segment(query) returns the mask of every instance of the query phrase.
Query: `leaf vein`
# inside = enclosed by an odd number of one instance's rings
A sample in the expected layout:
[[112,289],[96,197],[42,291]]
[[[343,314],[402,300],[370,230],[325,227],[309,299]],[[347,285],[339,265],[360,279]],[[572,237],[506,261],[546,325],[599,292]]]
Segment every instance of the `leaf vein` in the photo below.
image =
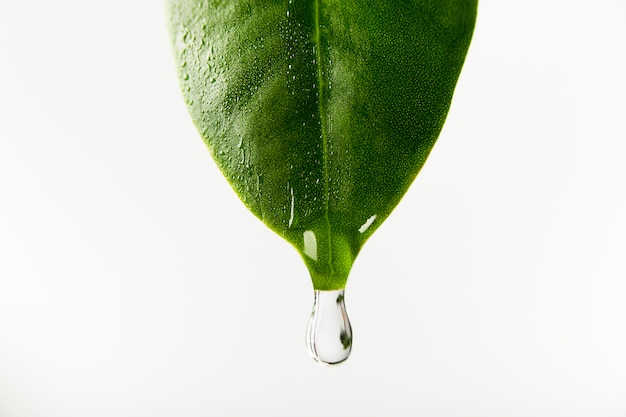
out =
[[322,0],[315,0],[315,14],[314,18],[315,30],[315,46],[316,62],[318,81],[318,108],[320,120],[321,136],[323,151],[324,200],[324,216],[326,221],[328,241],[328,262],[332,274],[334,274],[332,259],[332,235],[329,215],[330,193],[329,177],[328,158],[329,154],[328,145],[326,114],[324,99],[324,92],[326,85],[324,77],[322,56],[321,37],[321,4]]

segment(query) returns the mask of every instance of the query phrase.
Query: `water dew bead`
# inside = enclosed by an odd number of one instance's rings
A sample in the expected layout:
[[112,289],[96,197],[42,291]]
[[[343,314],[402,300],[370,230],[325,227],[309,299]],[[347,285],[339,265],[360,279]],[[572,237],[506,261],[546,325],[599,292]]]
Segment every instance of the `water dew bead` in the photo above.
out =
[[352,330],[348,315],[345,307],[344,290],[334,291],[315,291],[315,300],[313,310],[308,325],[306,335],[306,342],[309,353],[316,361],[323,365],[330,366],[338,364],[344,361],[349,357],[352,346]]

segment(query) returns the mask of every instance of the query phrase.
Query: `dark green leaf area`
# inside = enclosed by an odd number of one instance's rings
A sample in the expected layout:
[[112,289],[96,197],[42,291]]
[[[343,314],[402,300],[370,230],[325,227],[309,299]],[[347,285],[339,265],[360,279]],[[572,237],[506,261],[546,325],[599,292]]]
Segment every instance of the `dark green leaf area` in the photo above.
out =
[[170,24],[182,88],[193,119],[219,167],[248,208],[266,224],[293,244],[300,252],[311,273],[315,289],[342,289],[355,258],[366,240],[397,205],[425,161],[443,125],[472,34],[476,9],[476,0],[381,0],[377,1],[301,0],[266,1],[254,0],[203,1],[197,0],[170,0],[169,5]]

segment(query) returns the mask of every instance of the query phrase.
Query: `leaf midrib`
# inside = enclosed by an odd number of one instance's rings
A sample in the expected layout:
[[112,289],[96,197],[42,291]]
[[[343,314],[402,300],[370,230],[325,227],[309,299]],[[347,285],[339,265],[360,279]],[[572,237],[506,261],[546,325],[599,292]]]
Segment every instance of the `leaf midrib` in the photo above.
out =
[[315,8],[314,24],[315,36],[314,36],[316,55],[316,61],[318,84],[318,108],[320,120],[321,137],[323,154],[322,156],[323,162],[324,217],[326,222],[328,242],[328,260],[331,273],[334,273],[332,261],[332,237],[330,220],[329,215],[329,204],[330,200],[328,158],[327,122],[325,116],[326,112],[324,100],[324,92],[325,84],[324,75],[322,67],[321,34],[320,26],[321,6],[322,0],[314,0]]

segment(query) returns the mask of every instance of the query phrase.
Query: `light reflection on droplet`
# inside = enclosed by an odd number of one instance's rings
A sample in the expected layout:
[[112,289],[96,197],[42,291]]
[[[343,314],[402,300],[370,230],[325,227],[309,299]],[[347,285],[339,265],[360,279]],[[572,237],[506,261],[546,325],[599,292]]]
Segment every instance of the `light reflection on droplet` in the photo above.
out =
[[377,215],[374,215],[367,219],[367,221],[358,229],[361,234],[368,230],[369,228],[373,223],[376,219]]
[[291,201],[290,213],[290,217],[288,225],[289,229],[292,226],[294,218],[295,200],[294,195],[294,191],[292,187],[290,187]]
[[316,237],[314,232],[310,230],[306,230],[303,235],[304,243],[304,254],[313,260],[317,261],[317,242]]

